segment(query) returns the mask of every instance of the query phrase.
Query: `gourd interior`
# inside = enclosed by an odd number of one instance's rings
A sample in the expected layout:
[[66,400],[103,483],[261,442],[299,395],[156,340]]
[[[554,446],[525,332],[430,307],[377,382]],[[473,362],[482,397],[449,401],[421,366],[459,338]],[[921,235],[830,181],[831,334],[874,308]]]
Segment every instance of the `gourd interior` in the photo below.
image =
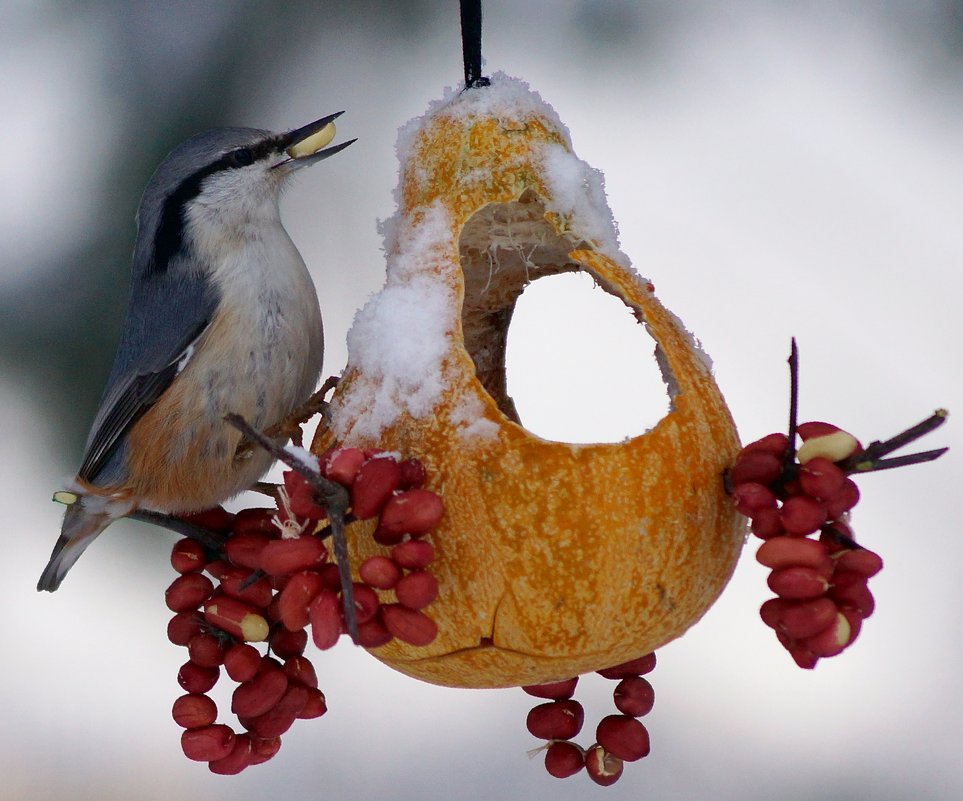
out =
[[459,250],[464,277],[464,297],[462,311],[462,328],[464,345],[474,364],[477,377],[507,418],[517,423],[522,422],[506,386],[506,358],[508,334],[517,299],[529,284],[542,277],[580,271],[581,266],[569,258],[574,242],[558,234],[545,217],[545,205],[533,190],[526,190],[518,201],[487,204],[469,219],[461,232]]

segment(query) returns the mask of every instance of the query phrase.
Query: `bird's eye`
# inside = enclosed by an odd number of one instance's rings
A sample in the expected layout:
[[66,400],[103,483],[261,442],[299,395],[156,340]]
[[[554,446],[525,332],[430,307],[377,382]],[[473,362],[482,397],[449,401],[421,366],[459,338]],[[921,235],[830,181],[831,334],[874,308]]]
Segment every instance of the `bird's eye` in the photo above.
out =
[[253,163],[254,159],[252,151],[247,148],[240,148],[230,153],[229,158],[233,166],[238,167],[248,166]]

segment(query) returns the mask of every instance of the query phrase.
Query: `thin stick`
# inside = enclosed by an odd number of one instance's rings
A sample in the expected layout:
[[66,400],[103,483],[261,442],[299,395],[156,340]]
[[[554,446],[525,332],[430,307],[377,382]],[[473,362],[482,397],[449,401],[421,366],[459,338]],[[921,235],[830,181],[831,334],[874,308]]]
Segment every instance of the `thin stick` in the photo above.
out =
[[338,376],[330,376],[312,396],[282,420],[267,428],[264,433],[267,437],[291,439],[293,443],[301,447],[301,427],[317,414],[325,415],[327,408],[325,397],[330,391],[336,387],[340,380]]
[[946,421],[948,414],[947,409],[938,409],[928,418],[885,441],[874,441],[863,450],[857,452],[839,465],[848,473],[866,473],[931,461],[943,455],[949,448],[942,448],[889,459],[881,458],[888,454],[918,439],[939,427]]
[[863,550],[862,546],[831,522],[821,527],[822,533],[830,537],[839,545],[851,550]]
[[317,502],[326,509],[331,526],[332,536],[341,586],[346,628],[353,641],[357,644],[359,640],[358,627],[350,571],[348,563],[344,524],[346,511],[350,501],[347,490],[343,486],[322,477],[309,465],[255,429],[238,414],[227,414],[224,419],[251,441],[257,444],[277,459],[299,473],[313,489]]
[[784,463],[784,467],[795,463],[796,448],[796,440],[798,420],[799,369],[799,358],[798,349],[795,337],[791,337],[791,353],[788,359],[790,374],[790,402],[788,436],[789,443]]
[[269,482],[258,481],[248,489],[251,491],[270,497],[276,504],[279,500],[279,485]]
[[888,459],[859,460],[846,472],[855,473],[863,473],[880,471],[932,461],[940,457],[950,449],[947,447]]
[[343,602],[345,622],[348,633],[354,643],[359,644],[359,635],[356,610],[353,593],[353,584],[350,570],[345,531],[345,517],[344,513],[332,514],[329,509],[329,515],[334,553],[338,570]]
[[312,467],[259,431],[255,429],[241,416],[233,413],[225,416],[224,420],[239,430],[244,436],[264,449],[276,459],[302,475],[315,491],[320,504],[326,507],[332,506],[337,509],[348,509],[348,497],[347,490],[339,484],[321,477]]
[[222,553],[227,536],[199,526],[172,515],[141,509],[129,513],[126,517],[130,519],[153,524],[167,529],[198,542],[204,547],[218,554]]
[[938,409],[930,416],[916,425],[885,441],[873,441],[860,455],[860,459],[876,459],[886,455],[918,439],[939,427],[945,422],[948,416],[948,411],[944,409]]

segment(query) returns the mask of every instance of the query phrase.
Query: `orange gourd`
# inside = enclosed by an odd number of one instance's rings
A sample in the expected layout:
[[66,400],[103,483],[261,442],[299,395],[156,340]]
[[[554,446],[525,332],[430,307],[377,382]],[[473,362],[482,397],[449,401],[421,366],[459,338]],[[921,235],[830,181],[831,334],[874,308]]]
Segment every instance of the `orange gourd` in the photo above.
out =
[[[334,443],[391,450],[422,459],[429,472],[429,487],[443,496],[446,515],[432,535],[441,594],[427,611],[439,625],[439,637],[425,648],[395,641],[372,651],[378,659],[406,674],[438,684],[463,687],[515,686],[557,680],[638,657],[679,636],[705,613],[729,580],[744,540],[744,526],[723,489],[722,475],[739,448],[734,424],[705,359],[678,319],[665,309],[619,251],[598,176],[573,155],[567,133],[551,109],[519,81],[496,75],[491,86],[449,96],[403,132],[399,211],[388,227],[386,285],[359,314],[349,338],[349,364],[331,403],[331,427],[319,430],[312,448],[319,453]],[[545,440],[524,429],[506,392],[504,360],[508,326],[516,299],[530,280],[575,269],[588,272],[604,290],[624,301],[658,344],[657,355],[671,396],[671,409],[651,431],[619,443],[573,444]],[[349,528],[351,566],[384,549],[374,543],[362,523]],[[605,369],[630,370],[639,356],[613,352]]]

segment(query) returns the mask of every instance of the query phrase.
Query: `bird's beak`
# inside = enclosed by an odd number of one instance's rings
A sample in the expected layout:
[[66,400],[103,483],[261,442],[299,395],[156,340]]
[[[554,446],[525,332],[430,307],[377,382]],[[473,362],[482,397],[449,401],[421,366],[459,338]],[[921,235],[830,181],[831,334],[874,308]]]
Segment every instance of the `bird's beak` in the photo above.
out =
[[275,168],[285,166],[289,169],[296,169],[314,164],[335,154],[346,148],[357,139],[353,139],[332,147],[324,148],[328,143],[332,141],[337,132],[333,121],[344,112],[336,112],[278,137],[278,150],[284,150],[288,158],[276,165]]

